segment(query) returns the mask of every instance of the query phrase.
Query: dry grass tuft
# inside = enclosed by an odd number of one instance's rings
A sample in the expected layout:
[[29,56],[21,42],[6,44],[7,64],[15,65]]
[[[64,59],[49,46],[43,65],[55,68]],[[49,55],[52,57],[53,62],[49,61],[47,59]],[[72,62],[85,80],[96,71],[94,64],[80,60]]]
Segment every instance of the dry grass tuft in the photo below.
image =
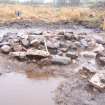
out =
[[37,7],[33,6],[17,5],[0,5],[0,21],[5,21],[17,19],[16,14],[15,16],[15,11],[21,11],[22,15],[21,14],[21,18],[26,19],[42,20],[46,21],[51,22],[62,20],[79,20],[85,16],[88,15],[88,14],[90,10],[87,8],[61,8],[57,10],[55,8],[46,6],[47,7],[41,6]]
[[[105,13],[104,11],[100,11],[92,10],[88,8],[78,7],[70,7],[64,8],[64,7],[57,9],[52,7],[46,6],[38,6],[22,5],[5,5],[1,4],[0,7],[0,23],[3,23],[9,21],[14,21],[18,19],[28,20],[32,20],[37,21],[42,20],[46,22],[50,22],[65,21],[71,21],[76,22],[83,21],[87,21],[91,23],[94,23],[98,21],[96,20],[100,20],[105,17]],[[20,11],[22,13],[20,17],[17,17],[15,13],[16,11]],[[99,27],[103,27],[104,30],[105,28],[105,20],[102,24],[101,22]]]

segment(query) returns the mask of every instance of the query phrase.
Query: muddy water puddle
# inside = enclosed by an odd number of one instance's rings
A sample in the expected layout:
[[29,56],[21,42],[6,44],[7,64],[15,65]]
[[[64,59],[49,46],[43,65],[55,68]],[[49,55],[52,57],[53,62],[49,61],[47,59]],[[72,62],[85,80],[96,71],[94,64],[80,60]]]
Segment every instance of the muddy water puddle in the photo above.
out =
[[49,77],[44,75],[44,77],[40,78],[37,77],[39,76],[35,76],[35,77],[28,74],[28,77],[26,74],[22,73],[19,73],[13,72],[11,73],[3,74],[0,78],[0,105],[54,105],[53,97],[54,93],[53,92],[62,81],[64,81],[64,79],[56,77]]

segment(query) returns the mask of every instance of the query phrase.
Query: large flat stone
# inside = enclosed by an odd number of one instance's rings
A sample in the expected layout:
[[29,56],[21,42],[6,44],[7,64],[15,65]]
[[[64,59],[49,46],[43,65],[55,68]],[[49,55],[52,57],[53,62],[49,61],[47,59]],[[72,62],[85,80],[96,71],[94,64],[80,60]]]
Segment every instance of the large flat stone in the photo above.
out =
[[57,64],[66,65],[70,64],[71,60],[70,58],[57,55],[53,55],[51,61],[53,64]]
[[66,54],[66,56],[72,58],[70,59],[74,59],[78,58],[78,53],[75,51],[68,51]]
[[50,56],[51,55],[47,52],[42,50],[33,49],[29,49],[28,51],[27,49],[26,55],[29,56],[33,56],[46,57]]
[[105,89],[105,71],[101,71],[101,72],[96,73],[89,81],[94,87],[101,89]]

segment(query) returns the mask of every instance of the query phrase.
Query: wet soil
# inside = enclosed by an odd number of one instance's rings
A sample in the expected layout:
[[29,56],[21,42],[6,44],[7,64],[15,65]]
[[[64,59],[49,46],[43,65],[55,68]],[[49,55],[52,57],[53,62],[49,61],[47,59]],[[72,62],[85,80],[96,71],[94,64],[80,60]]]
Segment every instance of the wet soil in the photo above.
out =
[[[0,75],[1,73],[0,82],[1,86],[0,91],[1,92],[0,99],[0,104],[5,105],[19,104],[20,105],[35,105],[33,104],[42,105],[55,105],[53,104],[60,105],[104,105],[105,101],[104,102],[105,94],[95,89],[89,85],[87,80],[81,78],[79,73],[78,72],[80,68],[84,65],[93,67],[97,70],[104,70],[104,67],[102,67],[98,66],[94,59],[95,58],[87,58],[85,57],[81,58],[80,56],[76,62],[66,66],[52,65],[42,66],[34,64],[36,63],[22,62],[18,61],[14,59],[10,59],[10,57],[6,55],[2,54],[0,54]],[[61,30],[72,31],[76,34],[77,32],[82,33],[86,32],[87,33],[89,37],[96,39],[104,40],[105,39],[105,35],[103,31],[95,29],[84,28],[83,26],[72,25],[71,23],[66,24],[62,23],[56,24],[49,24],[45,25],[40,23],[40,25],[34,24],[35,25],[30,24],[26,24],[24,23],[23,25],[16,23],[12,23],[5,26],[0,27],[0,33],[1,36],[7,33],[16,33],[29,32],[33,33],[37,30],[50,31],[56,31]],[[52,101],[51,97],[51,93],[52,89],[54,91],[55,89],[54,97],[54,101]],[[66,81],[60,84],[62,80],[63,77]],[[60,80],[55,77],[59,77],[60,75],[61,79]],[[27,101],[22,100],[24,97]],[[7,102],[4,101],[7,100]],[[45,79],[47,78],[48,80]],[[45,100],[44,102],[42,101]]]

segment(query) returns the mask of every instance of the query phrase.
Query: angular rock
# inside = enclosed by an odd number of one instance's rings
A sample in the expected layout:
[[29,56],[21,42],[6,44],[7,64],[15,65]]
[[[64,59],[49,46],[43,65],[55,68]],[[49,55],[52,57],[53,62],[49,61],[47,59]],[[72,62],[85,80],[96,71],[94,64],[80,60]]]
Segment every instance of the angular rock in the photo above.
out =
[[13,39],[17,38],[17,33],[13,33],[9,32],[11,33],[6,33],[3,37],[4,42],[5,41],[8,41],[9,39]]
[[93,51],[97,53],[98,52],[102,52],[104,49],[104,47],[100,44],[96,44],[96,46]]
[[36,38],[35,35],[29,35],[28,39],[29,39],[30,42]]
[[80,47],[80,45],[81,45],[79,41],[75,41],[77,42],[74,42],[74,45],[78,47]]
[[82,32],[78,33],[78,35],[83,36],[85,35],[86,37],[87,33],[85,32]]
[[53,55],[51,61],[54,65],[55,64],[66,65],[70,64],[71,60],[70,58],[57,55]]
[[37,48],[39,50],[44,50],[45,48],[45,46],[40,44],[41,45],[33,46],[33,47]]
[[99,72],[94,75],[93,76],[89,81],[93,86],[99,89],[105,89],[105,71],[101,71]]
[[29,35],[24,33],[18,33],[20,34],[16,35],[22,39],[28,39]]
[[71,41],[77,40],[76,36],[72,33],[74,32],[68,32],[70,33],[65,33],[65,35],[64,36],[66,40],[73,40]]
[[78,58],[78,53],[74,51],[68,51],[66,54],[66,56],[72,58],[70,59],[74,59]]
[[10,46],[14,46],[15,43],[19,43],[19,39],[12,39],[8,40],[8,42]]
[[69,45],[69,50],[72,51],[77,51],[78,47],[72,42],[73,43]]
[[100,64],[104,66],[105,64],[105,50],[101,52],[98,52],[96,56],[96,61]]
[[56,49],[60,47],[60,43],[59,42],[55,42],[47,41],[47,47],[51,49]]
[[95,74],[98,70],[95,70],[97,69],[93,66],[88,65],[84,65],[82,68],[83,71],[86,71],[91,74]]
[[40,45],[40,41],[37,39],[35,39],[31,41],[30,44],[31,45],[37,47]]
[[68,50],[68,48],[60,48],[61,52],[67,52]]
[[97,45],[95,40],[93,39],[89,39],[88,42],[88,49],[92,49],[96,47],[96,45]]
[[81,45],[81,48],[87,48],[88,47],[88,43],[85,39],[81,39],[80,41]]
[[30,35],[42,35],[43,33],[43,31],[41,30],[35,30],[27,33]]
[[9,46],[10,45],[9,42],[2,42],[1,44],[0,42],[0,47],[2,47],[4,45],[8,45]]
[[64,35],[66,33],[64,31],[60,31],[56,34],[60,35]]
[[105,57],[100,57],[97,59],[98,63],[99,63],[104,66],[105,64]]
[[18,44],[20,43],[14,43],[13,47],[12,45],[14,51],[16,52],[24,50],[23,49],[22,45]]
[[105,41],[101,39],[96,39],[96,43],[99,44],[100,44],[104,45],[105,43]]
[[11,47],[7,45],[3,45],[1,48],[1,51],[4,53],[9,53],[11,49]]
[[101,51],[97,53],[97,58],[98,56],[101,57],[105,57],[105,50]]
[[24,59],[28,57],[33,57],[46,58],[50,56],[51,55],[47,52],[42,50],[33,49],[29,49],[29,50],[26,51],[28,52],[23,51],[13,52],[10,53],[10,56],[15,57],[20,59]]
[[88,66],[84,66],[79,70],[79,74],[80,73],[82,78],[88,78],[96,73],[96,70],[92,67]]
[[19,51],[21,52],[10,52],[9,56],[10,54],[10,56],[19,58],[24,59],[25,58],[27,53],[25,52]]
[[42,50],[32,49],[28,49],[26,55],[29,56],[42,57],[49,57],[51,55],[47,52]]
[[23,46],[28,47],[29,47],[30,44],[28,39],[22,39],[21,41]]
[[45,58],[43,59],[42,59],[37,63],[41,66],[50,65],[51,63],[51,59],[49,58]]
[[71,44],[71,42],[69,41],[60,41],[60,47],[62,48],[66,48],[70,46]]
[[42,35],[43,33],[44,32],[40,30],[36,30],[34,33],[37,35]]
[[95,58],[96,57],[96,53],[88,51],[83,51],[85,52],[81,52],[80,55],[86,57],[91,58]]
[[28,38],[30,42],[36,39],[40,41],[41,41],[45,38],[44,37],[43,35],[29,35],[29,37]]
[[56,49],[49,49],[51,48],[48,49],[50,53],[54,55],[58,54],[58,50]]

